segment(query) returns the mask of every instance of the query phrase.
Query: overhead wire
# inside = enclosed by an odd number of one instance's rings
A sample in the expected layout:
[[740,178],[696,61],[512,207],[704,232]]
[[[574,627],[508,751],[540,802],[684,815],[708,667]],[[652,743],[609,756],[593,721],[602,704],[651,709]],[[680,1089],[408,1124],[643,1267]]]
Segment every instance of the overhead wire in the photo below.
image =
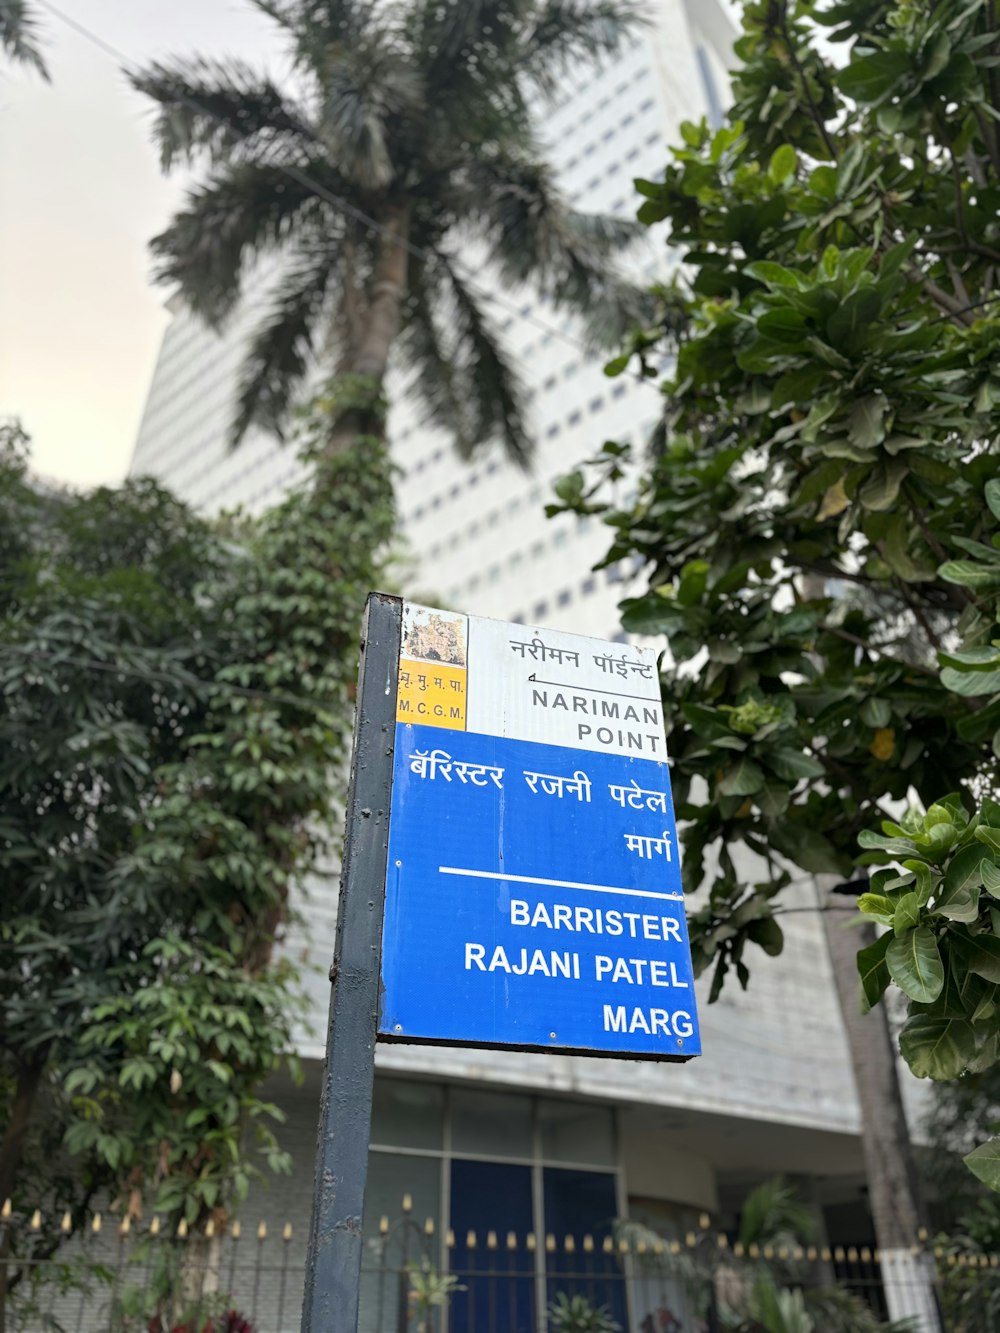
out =
[[[439,258],[433,252],[399,235],[344,197],[333,192],[301,168],[279,160],[272,164],[281,172],[361,225],[424,262],[434,263]],[[481,287],[453,255],[448,255],[448,260],[477,299],[493,304],[589,357],[593,351],[582,339],[518,306],[497,293]],[[126,54],[49,0],[36,0],[39,5],[123,67],[126,72],[139,70],[139,65]],[[184,94],[176,99],[201,115],[222,124],[227,123],[225,119],[197,99]],[[637,383],[648,385],[659,395],[660,391],[651,381],[640,373],[627,372]]]

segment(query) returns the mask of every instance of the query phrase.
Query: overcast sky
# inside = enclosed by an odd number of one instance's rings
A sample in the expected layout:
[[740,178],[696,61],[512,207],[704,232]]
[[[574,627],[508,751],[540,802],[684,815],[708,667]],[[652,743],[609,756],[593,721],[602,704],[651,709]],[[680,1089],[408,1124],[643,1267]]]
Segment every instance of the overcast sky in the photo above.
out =
[[[129,88],[117,62],[39,6],[52,82],[0,63],[0,418],[19,417],[33,438],[34,465],[39,472],[60,480],[82,484],[119,481],[125,473],[166,318],[163,290],[152,285],[147,240],[165,225],[183,192],[183,180],[162,178],[149,136],[150,105]],[[274,67],[278,61],[273,24],[242,0],[64,0],[60,8],[136,62],[193,51],[240,56]]]

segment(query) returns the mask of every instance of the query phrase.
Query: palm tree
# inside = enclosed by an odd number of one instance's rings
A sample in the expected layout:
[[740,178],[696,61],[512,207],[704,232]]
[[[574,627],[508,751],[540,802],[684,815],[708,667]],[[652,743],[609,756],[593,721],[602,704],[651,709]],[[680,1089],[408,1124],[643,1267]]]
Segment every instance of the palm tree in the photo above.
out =
[[0,49],[11,61],[31,66],[48,81],[49,75],[36,35],[37,22],[32,8],[22,0],[0,0]]
[[530,451],[521,386],[486,309],[489,299],[457,256],[460,245],[507,289],[529,284],[555,306],[581,312],[595,341],[611,343],[640,313],[637,294],[612,268],[608,258],[634,238],[632,223],[572,210],[556,189],[533,126],[533,105],[553,92],[560,69],[615,51],[637,17],[633,0],[251,0],[280,25],[291,51],[297,98],[241,63],[194,59],[154,65],[131,76],[135,86],[160,104],[154,127],[165,171],[183,160],[207,164],[208,174],[153,245],[160,280],[176,285],[188,307],[215,328],[225,324],[259,258],[274,252],[278,272],[268,312],[251,338],[240,381],[231,437],[235,445],[252,423],[282,435],[297,391],[316,367],[336,375],[341,391],[327,447],[336,451],[360,434],[382,435],[381,398],[391,353],[409,373],[431,421],[450,432],[463,458],[489,440],[500,439],[511,457],[525,463]]

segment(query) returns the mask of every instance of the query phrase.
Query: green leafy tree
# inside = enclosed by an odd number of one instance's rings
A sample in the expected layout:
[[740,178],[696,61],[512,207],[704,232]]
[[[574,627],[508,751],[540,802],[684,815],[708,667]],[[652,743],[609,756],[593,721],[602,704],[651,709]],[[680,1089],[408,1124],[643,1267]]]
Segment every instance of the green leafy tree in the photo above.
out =
[[[125,1217],[157,1211],[174,1224],[223,1226],[261,1168],[286,1165],[272,1129],[279,1110],[260,1099],[259,1084],[289,1057],[295,1011],[291,971],[274,947],[289,919],[290,897],[329,840],[348,749],[360,614],[394,530],[389,464],[383,448],[369,439],[317,468],[312,482],[259,520],[209,526],[147,480],[78,499],[47,495],[28,485],[21,458],[9,459],[0,482],[0,505],[18,520],[0,574],[0,738],[6,762],[0,780],[0,859],[6,888],[0,903],[0,1095],[4,1097],[3,1192],[20,1212],[46,1202],[55,1226],[44,1242],[54,1250],[68,1176],[81,1216],[95,1188],[108,1189]],[[64,1146],[59,1178],[43,1174],[42,1133]],[[306,451],[326,436],[327,412],[320,410],[306,425]],[[154,1313],[179,1317],[186,1294],[183,1282]],[[25,1272],[0,1264],[15,1284]]]
[[[722,130],[689,124],[662,180],[639,182],[642,222],[661,223],[686,260],[682,278],[660,293],[661,320],[637,334],[608,372],[621,373],[633,358],[651,379],[668,356],[664,416],[648,459],[610,442],[591,471],[573,473],[559,487],[562,505],[603,516],[613,531],[608,561],[636,560],[648,573],[648,590],[623,604],[624,627],[669,641],[664,687],[689,891],[711,881],[691,920],[696,967],[713,971],[712,999],[732,972],[745,987],[754,950],[780,954],[782,894],[794,869],[849,879],[864,862],[857,836],[917,792],[928,806],[940,791],[993,787],[999,717],[995,600],[979,594],[998,585],[993,512],[1000,420],[996,379],[1000,88],[995,54],[1000,38],[994,7],[978,0],[917,6],[902,0],[838,0],[824,5],[773,0],[745,6],[732,113]],[[903,1120],[883,1029],[852,1027],[854,981],[847,977],[846,1014],[862,1099],[875,1087],[866,1059],[879,1063],[882,1079],[865,1110],[870,1178],[891,1175],[875,1220],[883,1248],[907,1243],[896,1233],[910,1168],[892,1157]],[[730,850],[741,843],[762,858],[761,883],[747,883]],[[635,502],[615,506],[601,487],[627,476],[637,482]]]
[[501,440],[510,456],[524,463],[530,451],[521,385],[488,311],[488,298],[456,255],[457,244],[477,244],[479,260],[507,289],[530,285],[555,306],[582,313],[597,340],[614,340],[640,308],[636,293],[610,267],[608,257],[636,235],[634,223],[577,212],[563,201],[539,147],[531,100],[553,94],[560,70],[619,49],[636,12],[630,0],[536,0],[471,4],[466,0],[408,0],[379,5],[346,0],[254,0],[278,25],[294,63],[294,94],[242,64],[197,58],[154,65],[131,77],[136,87],[160,104],[154,130],[165,170],[194,162],[208,171],[166,230],[152,242],[161,281],[176,286],[188,307],[214,327],[226,322],[261,257],[276,256],[266,315],[249,343],[231,432],[237,442],[252,422],[282,434],[296,391],[314,368],[366,388],[331,423],[328,447],[334,452],[359,431],[379,437],[384,425],[373,405],[382,389],[392,352],[433,421],[451,434],[463,458],[491,440]]

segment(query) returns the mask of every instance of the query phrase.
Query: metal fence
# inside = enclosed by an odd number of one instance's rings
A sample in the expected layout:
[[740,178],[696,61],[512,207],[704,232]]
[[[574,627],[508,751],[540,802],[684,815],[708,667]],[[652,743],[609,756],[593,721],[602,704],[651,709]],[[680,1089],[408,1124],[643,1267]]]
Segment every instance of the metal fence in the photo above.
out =
[[[439,1234],[433,1219],[420,1222],[405,1213],[398,1222],[383,1221],[366,1246],[362,1277],[361,1333],[613,1333],[722,1333],[770,1328],[760,1317],[761,1292],[768,1286],[788,1305],[806,1310],[817,1333],[871,1333],[887,1318],[886,1283],[899,1280],[881,1254],[865,1247],[743,1246],[706,1226],[669,1239],[624,1222],[603,1237],[518,1234],[500,1231]],[[233,1223],[224,1230],[120,1223],[97,1214],[76,1230],[67,1216],[56,1226],[37,1214],[0,1218],[0,1333],[298,1333],[305,1263],[304,1239],[288,1225]],[[947,1245],[916,1242],[912,1256],[928,1265],[945,1333],[981,1333],[1000,1328],[1000,1258]]]

